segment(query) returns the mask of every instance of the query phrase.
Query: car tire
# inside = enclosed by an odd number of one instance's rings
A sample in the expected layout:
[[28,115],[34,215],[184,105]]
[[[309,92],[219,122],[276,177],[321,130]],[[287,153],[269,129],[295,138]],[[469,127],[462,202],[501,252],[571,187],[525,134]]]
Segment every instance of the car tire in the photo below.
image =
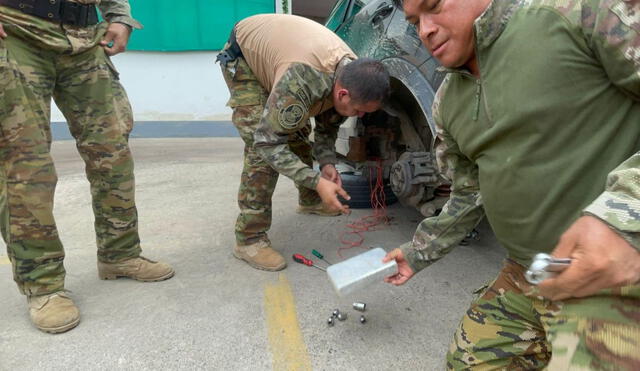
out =
[[[347,201],[341,198],[340,201],[353,209],[363,209],[372,208],[370,186],[368,177],[362,175],[358,175],[351,172],[345,172],[340,174],[342,181],[343,189],[350,195],[351,199]],[[388,180],[385,180],[384,185],[384,190],[386,205],[390,205],[396,203],[398,200],[396,196],[391,189]]]

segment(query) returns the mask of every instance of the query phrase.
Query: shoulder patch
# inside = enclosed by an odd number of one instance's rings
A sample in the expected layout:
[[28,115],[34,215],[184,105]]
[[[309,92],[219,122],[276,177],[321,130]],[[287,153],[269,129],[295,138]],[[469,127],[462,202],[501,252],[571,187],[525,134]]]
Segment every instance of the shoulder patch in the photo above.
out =
[[281,126],[285,129],[292,129],[296,128],[301,121],[305,114],[305,110],[302,105],[293,103],[283,108],[279,111],[278,119]]

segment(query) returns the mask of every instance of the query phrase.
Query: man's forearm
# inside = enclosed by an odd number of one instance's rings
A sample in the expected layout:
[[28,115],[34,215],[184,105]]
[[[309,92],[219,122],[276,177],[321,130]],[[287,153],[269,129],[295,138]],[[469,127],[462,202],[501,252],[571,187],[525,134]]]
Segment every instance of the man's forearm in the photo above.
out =
[[640,181],[640,153],[636,153],[611,172],[608,177],[605,191],[590,205],[584,210],[585,214],[592,215],[600,219],[607,224],[637,250],[640,251]]
[[255,150],[269,165],[279,173],[288,177],[298,184],[310,189],[315,189],[317,185],[320,173],[312,169],[301,161],[298,156],[293,153],[289,148],[287,144],[266,144],[262,143],[255,145]]
[[475,193],[463,196],[452,196],[438,216],[427,218],[418,226],[412,241],[401,246],[405,258],[415,273],[422,270],[447,254],[464,239],[483,218],[484,212],[479,194]]
[[313,156],[318,162],[320,166],[328,164],[337,164],[337,159],[335,149],[335,145],[339,124],[334,127],[328,124],[321,123],[317,123],[315,130],[315,140],[312,151],[313,152]]

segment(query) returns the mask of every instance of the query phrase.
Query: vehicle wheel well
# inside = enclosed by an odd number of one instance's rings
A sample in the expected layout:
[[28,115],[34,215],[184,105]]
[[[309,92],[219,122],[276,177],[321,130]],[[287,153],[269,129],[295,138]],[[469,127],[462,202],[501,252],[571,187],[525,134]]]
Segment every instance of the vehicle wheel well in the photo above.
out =
[[411,120],[415,129],[428,150],[432,150],[434,139],[428,120],[418,102],[408,87],[403,82],[391,76],[390,81],[391,88],[390,101],[391,104],[404,110]]

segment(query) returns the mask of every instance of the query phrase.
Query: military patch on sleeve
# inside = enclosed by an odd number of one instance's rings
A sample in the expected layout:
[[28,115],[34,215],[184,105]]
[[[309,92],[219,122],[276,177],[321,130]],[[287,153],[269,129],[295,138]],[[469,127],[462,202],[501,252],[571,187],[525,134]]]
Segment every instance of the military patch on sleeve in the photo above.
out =
[[292,129],[296,128],[303,118],[305,114],[305,111],[302,105],[298,104],[291,104],[286,107],[282,108],[279,112],[279,116],[278,117],[280,125],[285,129]]

